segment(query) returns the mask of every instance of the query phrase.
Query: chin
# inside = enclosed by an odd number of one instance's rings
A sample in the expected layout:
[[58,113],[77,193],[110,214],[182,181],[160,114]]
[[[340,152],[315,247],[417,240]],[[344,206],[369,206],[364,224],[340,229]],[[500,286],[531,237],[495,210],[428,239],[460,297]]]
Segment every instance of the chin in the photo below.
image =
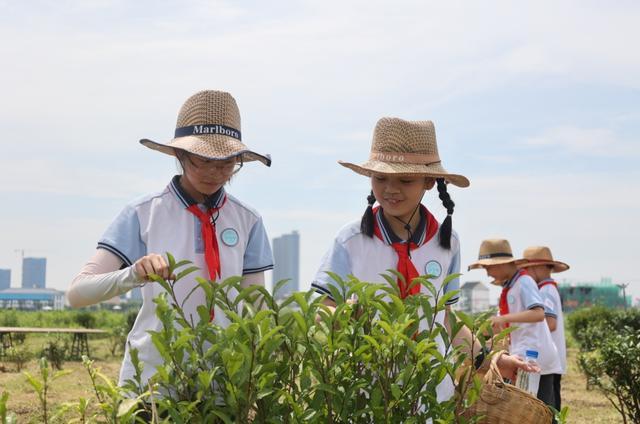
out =
[[211,195],[218,191],[223,185],[224,184],[202,184],[196,189],[201,193],[207,195]]

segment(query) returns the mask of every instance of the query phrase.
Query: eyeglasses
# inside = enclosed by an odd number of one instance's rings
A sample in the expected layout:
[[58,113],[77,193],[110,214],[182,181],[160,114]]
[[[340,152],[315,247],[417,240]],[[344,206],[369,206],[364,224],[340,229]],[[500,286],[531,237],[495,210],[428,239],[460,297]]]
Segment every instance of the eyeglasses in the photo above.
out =
[[204,172],[211,172],[216,171],[228,175],[234,175],[242,168],[243,164],[242,156],[230,159],[224,159],[220,160],[203,158],[192,154],[184,154],[179,157],[179,159],[186,158],[188,161],[196,170]]

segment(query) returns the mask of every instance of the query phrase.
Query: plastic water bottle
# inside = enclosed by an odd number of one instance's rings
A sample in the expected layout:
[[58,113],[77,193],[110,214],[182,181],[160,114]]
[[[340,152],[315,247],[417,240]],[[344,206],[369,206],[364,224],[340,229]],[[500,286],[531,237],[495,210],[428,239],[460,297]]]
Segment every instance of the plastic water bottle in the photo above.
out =
[[[516,387],[528,392],[536,398],[538,390],[540,379],[540,372],[529,372],[521,370],[518,370],[516,382]],[[525,361],[530,364],[537,366],[538,351],[533,350],[526,350],[526,356]]]

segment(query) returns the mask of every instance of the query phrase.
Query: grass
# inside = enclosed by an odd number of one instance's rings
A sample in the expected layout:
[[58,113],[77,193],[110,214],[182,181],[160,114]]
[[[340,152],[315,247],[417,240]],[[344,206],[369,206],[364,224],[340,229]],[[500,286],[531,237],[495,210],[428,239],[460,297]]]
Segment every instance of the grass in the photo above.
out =
[[622,422],[622,417],[615,409],[602,393],[596,390],[586,390],[586,379],[580,372],[576,363],[578,349],[569,347],[568,350],[568,372],[562,379],[562,403],[570,408],[568,419],[568,423],[596,423],[601,424],[618,423]]
[[[579,371],[575,362],[577,348],[568,348],[569,371],[562,379],[562,392],[563,405],[569,406],[568,423],[621,423],[621,417],[605,397],[596,390],[586,390],[586,380]],[[0,372],[0,392],[7,391],[10,395],[8,406],[9,410],[17,414],[19,423],[42,423],[41,408],[37,397],[28,384],[23,373],[17,373],[12,363],[0,362],[1,366],[5,367],[5,372]],[[71,370],[71,374],[65,376],[54,382],[49,397],[51,405],[60,405],[65,402],[77,402],[80,397],[90,398],[95,406],[95,400],[88,374],[80,362],[69,361],[64,363],[64,369]],[[122,358],[122,352],[116,357],[111,356],[108,350],[108,338],[89,340],[95,365],[116,381]],[[46,337],[39,337],[30,335],[26,342],[29,348],[34,352],[46,341]],[[37,376],[39,371],[36,360],[31,360],[23,371],[27,371]],[[76,415],[68,414],[58,422],[67,422]],[[55,406],[51,411],[55,413]]]

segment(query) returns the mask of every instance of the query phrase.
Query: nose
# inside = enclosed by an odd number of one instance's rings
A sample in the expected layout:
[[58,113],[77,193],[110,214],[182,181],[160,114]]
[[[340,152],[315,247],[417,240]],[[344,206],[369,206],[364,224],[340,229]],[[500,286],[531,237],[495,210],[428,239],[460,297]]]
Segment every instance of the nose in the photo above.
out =
[[390,179],[386,181],[384,188],[385,193],[394,194],[399,192],[399,188],[397,182],[396,182],[391,179]]

